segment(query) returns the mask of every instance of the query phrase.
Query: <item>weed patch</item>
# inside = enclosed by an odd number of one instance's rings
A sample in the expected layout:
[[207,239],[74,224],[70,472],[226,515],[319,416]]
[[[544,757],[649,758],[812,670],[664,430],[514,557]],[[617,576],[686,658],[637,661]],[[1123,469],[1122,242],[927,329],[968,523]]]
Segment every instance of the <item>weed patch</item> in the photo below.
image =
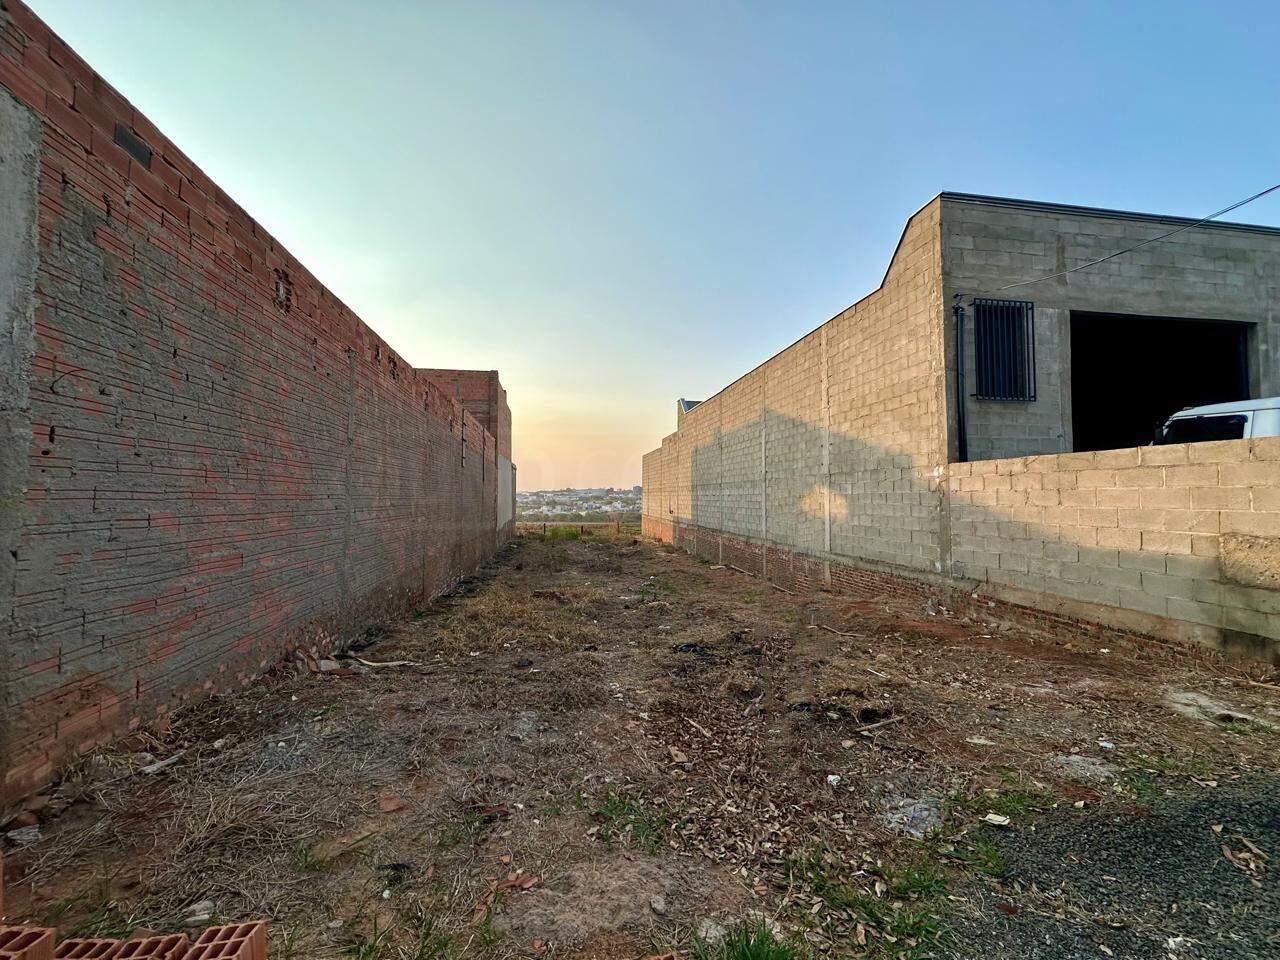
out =
[[1156,755],[1140,754],[1137,759],[1144,770],[1172,776],[1184,776],[1207,777],[1212,773],[1212,763],[1207,757],[1192,755]]
[[598,822],[597,836],[605,842],[616,841],[650,852],[656,852],[662,848],[666,829],[666,821],[657,811],[634,798],[621,793],[610,793],[592,813]]
[[1222,729],[1238,736],[1255,736],[1264,735],[1271,732],[1271,728],[1267,724],[1251,719],[1236,719],[1222,724]]
[[452,941],[448,934],[439,929],[435,918],[425,913],[419,915],[413,944],[401,954],[405,960],[440,960],[451,953]]
[[1024,818],[1034,811],[1052,807],[1053,798],[1042,791],[1028,787],[1016,786],[1010,789],[991,789],[975,794],[955,793],[947,799],[946,806],[948,814],[958,814],[972,816],[980,816],[991,813],[1007,817],[1012,820]]
[[140,924],[141,918],[135,913],[113,900],[101,902],[76,923],[67,925],[63,919],[75,906],[84,909],[87,892],[67,899],[42,919],[45,926],[62,926],[62,935],[66,937],[79,936],[122,938],[126,936]]
[[806,960],[813,955],[809,949],[791,940],[779,938],[762,919],[752,924],[740,924],[729,930],[723,939],[711,945],[700,937],[694,939],[692,954],[695,960]]
[[358,931],[352,931],[352,941],[347,952],[358,960],[379,960],[392,955],[391,928],[380,926],[376,918],[372,922],[371,932],[367,935]]
[[996,843],[986,833],[979,833],[967,838],[967,844],[956,847],[955,856],[969,867],[993,879],[1003,879],[1008,873],[1007,864]]
[[836,859],[819,852],[791,863],[792,881],[803,886],[821,902],[821,909],[796,918],[801,922],[819,922],[828,935],[846,937],[850,934],[866,942],[866,957],[915,957],[925,955],[947,936],[947,927],[943,919],[944,899],[950,887],[950,879],[930,854],[903,867],[882,869],[879,879],[874,876],[874,867],[867,865],[858,873],[871,877],[869,888],[843,878],[836,871],[842,867]]
[[579,527],[567,526],[548,526],[547,530],[543,533],[538,534],[538,538],[544,542],[567,541],[577,541],[583,537],[583,532]]
[[641,598],[647,600],[653,600],[665,596],[669,597],[678,595],[680,591],[676,585],[666,578],[654,576],[647,579],[641,586],[638,593]]
[[450,849],[466,844],[474,843],[478,832],[483,822],[482,818],[476,810],[466,810],[460,818],[449,822],[441,829],[437,844],[442,849]]

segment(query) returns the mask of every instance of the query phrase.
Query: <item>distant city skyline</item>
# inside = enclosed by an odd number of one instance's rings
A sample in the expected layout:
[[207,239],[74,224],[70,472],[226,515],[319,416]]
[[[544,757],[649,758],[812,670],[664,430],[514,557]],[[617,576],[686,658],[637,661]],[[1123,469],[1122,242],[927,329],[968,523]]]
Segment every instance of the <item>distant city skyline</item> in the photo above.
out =
[[[1280,133],[1263,121],[1280,106],[1270,47],[1280,20],[1275,6],[1132,3],[855,4],[498,2],[358,5],[337,2],[174,4],[152,0],[30,0],[31,7],[415,366],[498,368],[510,399],[520,490],[632,486],[640,481],[640,457],[674,429],[676,398],[703,399],[876,287],[907,216],[943,189],[1199,217],[1274,182]],[[1280,223],[1280,199],[1272,194],[1232,219]]]

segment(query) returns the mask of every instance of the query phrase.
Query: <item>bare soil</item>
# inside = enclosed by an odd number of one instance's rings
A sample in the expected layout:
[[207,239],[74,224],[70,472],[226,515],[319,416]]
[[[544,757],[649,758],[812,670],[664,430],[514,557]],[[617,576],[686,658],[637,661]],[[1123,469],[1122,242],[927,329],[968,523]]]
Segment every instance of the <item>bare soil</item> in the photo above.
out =
[[940,605],[788,595],[749,577],[634,538],[594,534],[573,541],[524,535],[488,571],[413,617],[380,627],[337,663],[288,665],[255,686],[179,711],[170,723],[87,759],[35,805],[41,839],[5,847],[9,916],[57,924],[64,933],[115,934],[253,917],[271,920],[271,957],[639,957],[689,949],[697,934],[765,918],[800,951],[846,956],[1064,957],[1257,957],[1280,954],[1280,732],[1280,687],[1229,664],[1150,645],[1083,639],[989,613],[960,616]]

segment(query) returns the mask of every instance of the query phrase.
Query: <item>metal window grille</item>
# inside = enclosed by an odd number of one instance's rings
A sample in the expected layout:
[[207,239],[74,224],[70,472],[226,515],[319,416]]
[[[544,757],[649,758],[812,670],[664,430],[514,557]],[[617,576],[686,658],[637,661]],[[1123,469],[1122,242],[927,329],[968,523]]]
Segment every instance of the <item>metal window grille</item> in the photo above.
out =
[[974,299],[975,319],[976,398],[989,400],[1036,401],[1035,345],[1034,340],[1034,307],[1032,302],[990,299]]

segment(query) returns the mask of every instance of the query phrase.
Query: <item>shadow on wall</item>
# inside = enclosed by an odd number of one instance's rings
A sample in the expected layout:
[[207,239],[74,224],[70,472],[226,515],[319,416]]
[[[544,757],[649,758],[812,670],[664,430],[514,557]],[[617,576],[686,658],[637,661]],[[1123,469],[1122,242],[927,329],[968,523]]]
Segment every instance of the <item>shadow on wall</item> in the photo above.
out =
[[691,452],[691,508],[687,515],[696,526],[763,539],[812,556],[835,555],[937,573],[944,569],[941,530],[942,494],[937,464],[917,464],[913,458],[835,431],[828,440],[826,428],[768,409],[752,423],[716,435],[715,441],[699,445]]
[[1240,650],[1251,656],[1280,659],[1280,442],[1252,441],[1140,448],[945,465],[918,464],[909,456],[835,432],[824,457],[825,429],[770,410],[748,424],[715,435],[677,458],[674,486],[654,498],[678,545],[774,577],[784,561],[779,547],[808,565],[810,579],[838,580],[830,565],[853,563],[910,575],[942,573],[1014,603],[1140,632]]

